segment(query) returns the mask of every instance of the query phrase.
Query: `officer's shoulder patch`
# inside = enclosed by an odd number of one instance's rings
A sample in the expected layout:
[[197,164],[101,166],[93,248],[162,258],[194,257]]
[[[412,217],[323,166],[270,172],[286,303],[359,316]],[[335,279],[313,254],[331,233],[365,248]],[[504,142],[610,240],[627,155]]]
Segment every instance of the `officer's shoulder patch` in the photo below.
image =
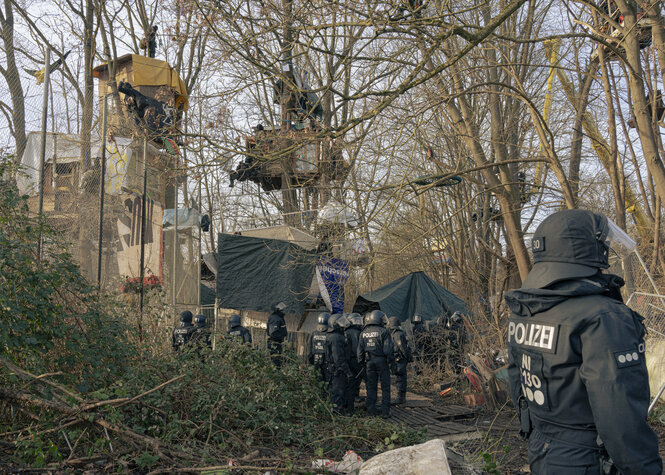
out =
[[640,353],[637,349],[628,349],[614,352],[615,361],[618,368],[622,368],[641,364],[641,360]]

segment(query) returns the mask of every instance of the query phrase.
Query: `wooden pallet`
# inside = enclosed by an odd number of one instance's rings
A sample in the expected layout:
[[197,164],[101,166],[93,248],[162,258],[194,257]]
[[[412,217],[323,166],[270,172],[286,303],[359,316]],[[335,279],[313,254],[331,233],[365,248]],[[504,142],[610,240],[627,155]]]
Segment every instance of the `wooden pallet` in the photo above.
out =
[[438,414],[429,408],[420,408],[412,409],[404,407],[393,407],[391,410],[391,419],[413,428],[420,428],[427,427],[427,431],[428,437],[439,437],[465,433],[472,432],[477,432],[475,427],[448,421],[440,421],[432,416]]

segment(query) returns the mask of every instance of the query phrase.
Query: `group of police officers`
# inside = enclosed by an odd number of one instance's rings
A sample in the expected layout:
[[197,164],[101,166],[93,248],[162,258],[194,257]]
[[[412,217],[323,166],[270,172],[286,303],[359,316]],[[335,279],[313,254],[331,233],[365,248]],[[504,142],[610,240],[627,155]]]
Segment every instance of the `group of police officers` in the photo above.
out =
[[[335,411],[341,414],[353,414],[354,404],[359,395],[360,382],[365,379],[367,395],[365,403],[368,413],[373,416],[381,414],[384,418],[390,417],[391,396],[390,391],[390,374],[395,374],[398,393],[396,404],[402,404],[406,402],[407,379],[407,364],[413,361],[412,352],[398,317],[388,317],[379,310],[373,310],[363,318],[359,313],[336,314],[323,313],[319,315],[316,330],[309,336],[307,361],[314,366],[318,381],[326,382],[331,402]],[[377,396],[379,383],[382,391],[381,411],[377,411]]]
[[[388,318],[384,312],[373,310],[363,318],[359,313],[336,314],[323,313],[319,315],[316,329],[310,336],[308,344],[307,361],[314,367],[318,380],[324,383],[334,410],[340,414],[352,414],[362,380],[366,383],[367,397],[365,403],[370,415],[380,415],[385,418],[390,417],[391,396],[390,391],[390,374],[394,374],[398,394],[394,404],[406,403],[407,381],[407,364],[415,360],[399,318],[394,316]],[[205,316],[201,314],[194,317],[190,311],[182,311],[180,321],[172,336],[173,351],[181,352],[187,347],[193,348],[200,355],[203,347],[212,348],[211,339]],[[281,368],[282,348],[288,334],[284,317],[285,303],[279,302],[272,306],[273,310],[267,321],[267,345],[272,361],[277,368]],[[229,328],[227,335],[245,344],[252,344],[251,332],[241,325],[241,317],[235,313],[229,319]],[[412,321],[414,340],[418,349],[419,337],[425,332],[421,316],[415,315]],[[379,383],[382,391],[381,408],[377,410],[377,396]]]

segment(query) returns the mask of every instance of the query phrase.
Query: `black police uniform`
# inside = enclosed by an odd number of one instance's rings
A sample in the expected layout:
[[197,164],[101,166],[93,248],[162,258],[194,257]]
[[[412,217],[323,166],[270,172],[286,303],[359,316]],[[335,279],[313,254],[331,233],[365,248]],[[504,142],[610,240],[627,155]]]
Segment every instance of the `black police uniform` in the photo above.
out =
[[327,329],[325,325],[319,325],[316,331],[312,332],[310,335],[308,343],[308,362],[314,366],[317,380],[327,382],[328,380],[326,356],[326,351]]
[[397,404],[404,404],[406,400],[407,384],[407,364],[413,361],[412,353],[407,341],[406,335],[401,326],[390,330],[393,343],[394,353],[394,364],[392,368],[392,373],[396,375],[396,385],[398,392]]
[[412,330],[415,358],[415,364],[416,374],[422,374],[422,367],[424,363],[424,346],[423,344],[426,332],[425,327],[422,321],[412,322]]
[[178,327],[173,330],[172,337],[172,347],[174,351],[178,352],[182,352],[186,346],[189,342],[193,334],[196,330],[196,327],[191,323],[184,322],[180,321]]
[[508,329],[509,371],[513,401],[525,423],[522,431],[529,433],[528,419],[534,428],[529,438],[530,460],[533,474],[572,473],[563,467],[577,466],[595,470],[600,466],[602,457],[608,452],[622,474],[661,474],[661,461],[658,455],[658,440],[646,421],[649,401],[649,386],[644,351],[644,328],[641,316],[621,303],[618,290],[619,277],[600,275],[582,280],[565,281],[545,289],[523,289],[506,293],[506,300],[512,311]]
[[546,218],[536,231],[532,242],[535,264],[520,289],[508,292],[505,299],[511,311],[508,327],[509,373],[511,395],[520,419],[522,433],[529,438],[529,462],[534,475],[620,473],[626,475],[653,475],[662,473],[662,463],[658,453],[658,440],[647,421],[650,392],[645,357],[643,318],[622,303],[619,290],[623,283],[620,277],[600,273],[599,268],[608,268],[607,218],[587,211],[565,210]]
[[376,407],[378,382],[381,382],[382,399],[381,412],[384,417],[390,417],[390,372],[389,367],[393,361],[393,343],[388,330],[379,325],[368,325],[361,331],[358,345],[357,356],[359,364],[366,367],[366,381],[367,391],[366,406],[370,415],[377,415]]
[[227,331],[227,335],[245,344],[252,344],[252,339],[251,332],[246,328],[240,325],[238,325],[233,327]]
[[345,404],[348,413],[353,413],[355,408],[354,405],[355,399],[359,394],[360,385],[363,377],[363,369],[358,360],[357,355],[357,350],[361,329],[354,325],[346,329],[345,334],[348,343],[349,365],[352,375],[351,379],[349,380],[345,394]]
[[281,310],[275,309],[268,318],[266,331],[268,336],[267,345],[272,361],[277,368],[281,368],[282,345],[287,336],[287,329],[284,317],[284,313]]
[[328,369],[330,381],[330,400],[335,411],[339,413],[343,413],[345,404],[345,393],[347,381],[352,377],[348,362],[349,359],[348,354],[347,342],[342,328],[336,328],[328,333],[326,340],[326,360],[328,364]]

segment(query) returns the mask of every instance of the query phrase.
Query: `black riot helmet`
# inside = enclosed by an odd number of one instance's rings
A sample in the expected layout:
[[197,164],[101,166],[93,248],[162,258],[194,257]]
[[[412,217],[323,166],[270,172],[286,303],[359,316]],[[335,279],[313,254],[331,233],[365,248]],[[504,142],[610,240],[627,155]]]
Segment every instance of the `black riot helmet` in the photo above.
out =
[[614,223],[605,216],[586,210],[563,210],[550,215],[539,225],[534,234],[531,243],[535,264],[523,283],[522,288],[544,288],[556,282],[593,276],[601,269],[609,268],[609,250],[614,248],[629,252],[637,246],[630,237]]
[[241,318],[238,314],[234,314],[230,316],[229,320],[229,324],[230,328],[233,328],[241,325]]
[[192,323],[193,315],[191,311],[187,310],[180,313],[180,322],[182,322],[187,324],[191,324]]
[[412,322],[415,324],[422,324],[423,320],[422,321],[422,316],[418,314],[414,314],[416,315],[413,315]]
[[331,314],[326,312],[322,313],[320,313],[317,318],[317,322],[318,324],[322,324],[327,326],[329,318],[331,317]]
[[327,330],[328,332],[332,332],[337,328],[336,323],[337,325],[337,320],[342,316],[338,314],[332,314],[328,320],[328,326]]
[[354,327],[361,328],[363,323],[363,319],[361,315],[358,313],[353,313],[347,314],[347,317],[349,321],[351,327]]
[[194,317],[193,322],[198,328],[202,328],[206,326],[206,316],[202,314],[199,314]]
[[274,303],[272,306],[273,311],[283,313],[287,306],[286,305],[283,301],[281,301]]
[[336,322],[336,325],[340,328],[344,329],[344,330],[349,327],[351,323],[350,322],[348,316],[350,314],[344,314],[340,315]]
[[384,317],[386,317],[385,313],[379,310],[374,310],[365,316],[365,326],[373,325],[377,325],[382,326]]
[[395,329],[400,327],[401,326],[401,322],[399,318],[400,317],[393,316],[388,319],[388,327],[391,329]]

